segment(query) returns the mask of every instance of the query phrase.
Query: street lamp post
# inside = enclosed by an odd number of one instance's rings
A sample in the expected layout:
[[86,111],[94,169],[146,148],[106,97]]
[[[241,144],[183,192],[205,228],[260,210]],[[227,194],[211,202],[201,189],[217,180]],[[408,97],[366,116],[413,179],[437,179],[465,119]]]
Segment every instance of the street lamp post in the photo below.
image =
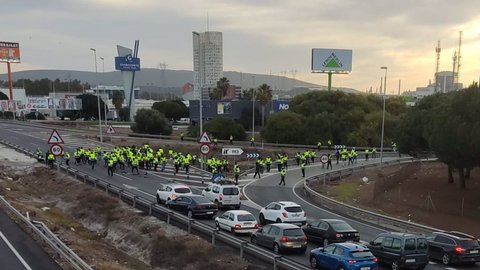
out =
[[[107,127],[108,116],[107,118],[107,103],[109,99],[106,90],[105,85],[103,85],[104,94],[106,95],[106,100],[104,102],[104,106],[105,124],[105,131]],[[102,76],[103,80],[105,80],[104,73],[104,59],[103,57],[99,57],[102,61]]]
[[100,142],[103,142],[102,126],[101,121],[101,116],[100,101],[99,90],[98,81],[98,77],[97,62],[96,49],[92,48],[89,49],[94,52],[95,69],[95,73],[97,85],[97,96],[98,112],[99,130]]
[[255,114],[255,76],[253,76],[252,80],[253,80],[252,97],[252,137],[254,141],[254,136]]
[[380,153],[380,166],[382,166],[383,160],[383,153],[384,137],[384,133],[385,115],[385,106],[386,100],[385,102],[386,89],[387,75],[388,67],[385,66],[380,68],[385,70],[384,83],[384,89],[382,97],[383,97],[383,104],[382,123],[381,144]]

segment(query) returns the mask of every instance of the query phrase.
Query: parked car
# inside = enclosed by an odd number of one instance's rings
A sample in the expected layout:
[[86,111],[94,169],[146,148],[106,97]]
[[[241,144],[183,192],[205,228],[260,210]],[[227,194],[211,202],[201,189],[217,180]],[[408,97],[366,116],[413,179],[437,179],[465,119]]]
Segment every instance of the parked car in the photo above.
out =
[[319,243],[323,243],[324,248],[330,243],[336,243],[349,241],[358,242],[360,241],[360,239],[358,231],[354,229],[346,222],[342,220],[334,219],[320,219],[307,224],[304,226],[302,228],[305,233],[310,241]]
[[277,224],[273,224],[267,225],[257,230],[251,237],[251,243],[266,247],[273,250],[274,253],[277,254],[288,251],[298,251],[302,253],[306,252],[307,244],[307,238],[301,228],[295,225],[291,224],[275,223]]
[[306,214],[301,207],[301,206],[293,202],[285,201],[280,201],[276,202],[272,202],[265,207],[260,210],[259,220],[262,225],[266,224],[267,222],[282,223],[290,223],[295,224],[300,226],[306,224]]
[[359,243],[350,242],[352,243],[337,243],[331,244],[323,248],[317,248],[310,251],[310,264],[313,268],[337,270],[339,269],[348,270],[374,270],[378,268],[377,264],[378,260],[370,251],[367,247]]
[[241,206],[241,196],[240,189],[233,182],[229,181],[221,181],[217,183],[211,183],[202,191],[202,195],[209,199],[211,201],[217,204],[218,208],[227,207],[233,207],[238,210]]
[[256,219],[254,215],[247,211],[241,210],[232,210],[224,212],[221,216],[215,218],[215,224],[217,230],[222,229],[230,231],[234,233],[254,233],[259,227]]
[[480,247],[478,239],[470,235],[458,232],[434,232],[429,236],[427,237],[428,245],[428,254],[430,258],[441,260],[443,264],[448,265],[452,263],[466,263],[475,264],[476,262],[480,262]]
[[179,195],[191,195],[193,194],[191,190],[188,186],[182,184],[170,183],[168,184],[162,184],[158,190],[157,191],[156,195],[157,203],[162,204],[160,203],[165,203],[170,200],[176,199]]
[[182,195],[173,200],[166,201],[166,206],[171,209],[184,213],[190,218],[196,217],[198,216],[202,216],[210,218],[217,214],[218,210],[217,206],[211,202],[203,196],[199,195]]
[[381,233],[372,241],[367,246],[380,263],[385,263],[391,265],[392,270],[397,270],[401,268],[408,267],[415,268],[421,270],[428,264],[428,253],[427,255],[428,246],[426,238],[422,235],[413,234],[407,233],[389,232],[387,233]]

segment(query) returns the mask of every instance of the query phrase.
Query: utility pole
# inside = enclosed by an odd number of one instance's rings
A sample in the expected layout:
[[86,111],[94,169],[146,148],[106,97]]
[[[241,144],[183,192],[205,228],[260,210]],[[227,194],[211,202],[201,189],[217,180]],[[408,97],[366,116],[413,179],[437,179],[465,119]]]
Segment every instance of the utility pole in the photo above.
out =
[[384,88],[383,100],[383,104],[382,123],[382,127],[381,140],[380,159],[380,166],[382,166],[383,162],[383,154],[384,136],[385,117],[385,106],[386,100],[385,102],[386,87],[386,83],[387,73],[388,67],[385,66],[380,68],[385,70],[385,79]]
[[103,142],[103,136],[101,120],[101,116],[100,101],[99,90],[98,75],[97,62],[96,49],[92,48],[89,49],[94,52],[95,68],[95,73],[97,85],[97,100],[98,114],[99,130],[100,142]]

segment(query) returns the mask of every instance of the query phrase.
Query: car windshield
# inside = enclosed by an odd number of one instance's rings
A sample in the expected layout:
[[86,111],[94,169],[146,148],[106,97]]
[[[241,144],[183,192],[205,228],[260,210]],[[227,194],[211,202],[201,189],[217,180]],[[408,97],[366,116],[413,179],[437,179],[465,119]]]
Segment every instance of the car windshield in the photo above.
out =
[[479,246],[479,245],[478,241],[474,240],[460,240],[459,242],[460,246],[461,246],[466,249],[478,248]]
[[301,207],[297,206],[292,206],[294,207],[285,207],[285,209],[287,212],[296,213],[301,212],[303,211]]
[[331,225],[335,231],[354,231],[354,229],[348,224],[344,222],[333,222],[335,223],[331,223]]
[[238,195],[239,193],[239,192],[238,188],[234,187],[236,188],[224,188],[223,193],[225,195]]
[[190,189],[188,188],[177,188],[176,187],[175,192],[180,194],[191,193]]
[[199,197],[194,197],[192,198],[197,204],[201,204],[212,203],[206,198],[201,196]]
[[303,230],[299,228],[296,228],[292,229],[285,229],[283,233],[284,236],[293,236],[291,237],[298,236],[304,236]]
[[364,258],[373,257],[373,255],[370,251],[366,250],[367,251],[363,250],[365,251],[356,251],[350,252],[351,257],[356,258]]
[[249,214],[241,214],[237,216],[237,220],[240,221],[256,221],[255,217],[253,215]]

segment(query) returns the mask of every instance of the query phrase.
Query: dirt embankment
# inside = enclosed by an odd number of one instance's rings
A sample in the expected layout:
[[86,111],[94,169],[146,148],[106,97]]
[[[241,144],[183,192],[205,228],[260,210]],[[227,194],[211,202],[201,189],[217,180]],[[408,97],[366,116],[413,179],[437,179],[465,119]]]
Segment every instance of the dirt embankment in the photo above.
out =
[[[441,163],[425,162],[384,168],[383,170],[374,169],[356,173],[340,181],[332,182],[325,186],[320,181],[313,186],[318,191],[343,202],[406,220],[410,219],[415,222],[442,229],[462,231],[480,237],[480,169],[472,170],[471,178],[467,180],[467,189],[463,190],[458,183],[455,175],[455,184],[447,184],[447,166]],[[367,184],[362,181],[363,177],[369,178]]]
[[15,207],[23,212],[28,211],[33,215],[33,219],[43,221],[55,232],[81,257],[88,263],[100,269],[226,269],[234,270],[247,269],[248,263],[237,256],[219,250],[206,241],[151,217],[142,215],[117,199],[110,196],[101,191],[43,167],[37,167],[28,172],[5,167],[0,167],[0,193],[8,199]]

